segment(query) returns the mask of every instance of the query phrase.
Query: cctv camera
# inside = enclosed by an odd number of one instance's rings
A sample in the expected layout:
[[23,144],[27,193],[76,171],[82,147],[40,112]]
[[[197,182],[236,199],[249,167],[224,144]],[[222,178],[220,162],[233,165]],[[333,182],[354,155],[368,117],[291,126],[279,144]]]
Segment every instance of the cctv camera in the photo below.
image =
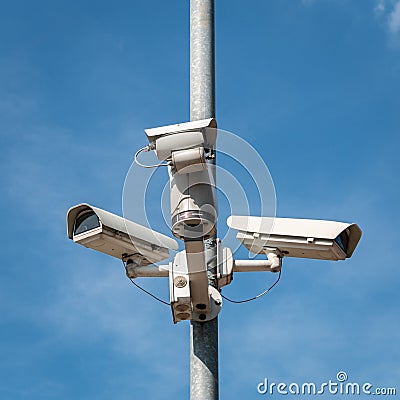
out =
[[355,224],[331,221],[303,219],[238,216],[230,216],[227,221],[228,227],[238,230],[237,238],[250,251],[257,254],[274,252],[282,256],[328,260],[344,260],[352,255],[361,237],[361,229]]
[[217,215],[217,201],[215,183],[215,168],[207,160],[211,155],[215,147],[217,131],[217,124],[214,118],[149,129],[145,130],[150,144],[150,148],[154,149],[157,156],[160,160],[168,160],[170,164],[169,172],[170,182],[170,196],[172,232],[175,237],[185,240],[200,240],[211,237],[215,234]]
[[215,147],[216,137],[216,120],[212,118],[209,119],[201,120],[148,129],[145,130],[151,148],[155,149],[156,156],[161,160],[171,159],[173,151],[174,152],[202,147],[206,149],[210,149]]
[[169,257],[169,249],[174,250],[178,250],[178,245],[175,240],[150,229],[101,209],[97,208],[85,203],[74,206],[69,209],[67,215],[67,227],[68,237],[77,243],[120,259],[126,259],[130,256],[140,256],[141,265],[149,265],[163,260]]

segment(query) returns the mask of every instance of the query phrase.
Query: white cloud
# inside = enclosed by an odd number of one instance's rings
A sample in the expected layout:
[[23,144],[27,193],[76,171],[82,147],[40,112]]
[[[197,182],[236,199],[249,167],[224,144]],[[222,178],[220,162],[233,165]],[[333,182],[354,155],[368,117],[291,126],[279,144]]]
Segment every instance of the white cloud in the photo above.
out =
[[400,0],[395,4],[395,5],[392,11],[389,16],[388,22],[388,26],[391,33],[395,34],[399,32],[400,30]]
[[385,2],[384,0],[378,0],[376,3],[374,10],[376,14],[381,14],[385,11],[386,7]]
[[400,0],[375,0],[374,13],[377,20],[381,26],[387,31],[388,35],[388,43],[390,47],[395,48],[399,48],[400,44]]

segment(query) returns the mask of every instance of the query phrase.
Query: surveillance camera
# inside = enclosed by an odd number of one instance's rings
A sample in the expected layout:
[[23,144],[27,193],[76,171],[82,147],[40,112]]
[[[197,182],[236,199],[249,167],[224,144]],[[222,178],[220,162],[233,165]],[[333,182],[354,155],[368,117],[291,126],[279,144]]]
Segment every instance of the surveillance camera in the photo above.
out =
[[211,237],[215,234],[217,215],[217,201],[214,177],[215,169],[207,160],[211,158],[216,141],[217,129],[217,124],[214,118],[149,129],[144,130],[150,143],[150,148],[155,150],[157,157],[161,160],[168,160],[170,164],[169,172],[170,180],[170,199],[172,232],[175,237],[184,240],[198,240]]
[[127,259],[131,256],[136,258],[139,256],[142,265],[149,265],[163,260],[169,257],[169,249],[174,250],[178,250],[178,245],[175,240],[157,232],[104,210],[97,208],[85,203],[82,203],[69,209],[67,213],[67,227],[68,237],[77,243],[120,259]]
[[250,251],[257,254],[274,252],[282,256],[328,260],[344,260],[352,255],[361,237],[361,229],[355,224],[331,221],[303,219],[238,216],[230,216],[227,221],[228,227],[238,230],[237,238]]
[[212,171],[207,170],[190,174],[186,177],[180,174],[174,174],[170,173],[170,196],[171,218],[172,234],[176,237],[183,240],[187,239],[196,240],[213,236],[215,233],[217,217],[217,200],[216,196],[215,183],[213,179]]
[[216,137],[216,120],[212,118],[208,119],[166,126],[149,129],[146,129],[145,132],[148,138],[151,148],[155,149],[157,157],[161,160],[171,159],[173,152],[198,148],[203,148],[210,149],[215,147]]

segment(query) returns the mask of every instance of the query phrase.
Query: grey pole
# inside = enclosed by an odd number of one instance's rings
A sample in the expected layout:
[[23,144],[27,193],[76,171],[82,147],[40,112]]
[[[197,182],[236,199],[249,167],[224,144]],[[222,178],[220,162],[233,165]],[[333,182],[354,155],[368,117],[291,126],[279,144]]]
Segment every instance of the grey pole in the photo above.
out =
[[197,120],[215,117],[215,56],[214,11],[214,0],[190,0],[190,120]]
[[[214,0],[190,0],[190,120],[197,120],[215,117],[215,42],[214,19]],[[190,336],[190,400],[218,400],[218,318],[207,322],[191,322]],[[206,259],[209,270],[209,284],[216,286],[215,276],[216,272],[216,237],[205,240]],[[215,163],[215,159],[210,162]]]

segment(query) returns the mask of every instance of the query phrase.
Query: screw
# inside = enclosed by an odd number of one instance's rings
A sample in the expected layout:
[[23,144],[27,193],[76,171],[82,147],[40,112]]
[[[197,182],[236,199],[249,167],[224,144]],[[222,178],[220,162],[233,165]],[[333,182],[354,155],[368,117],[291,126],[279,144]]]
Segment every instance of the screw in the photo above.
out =
[[187,283],[187,279],[183,276],[177,276],[174,280],[174,284],[177,288],[181,288],[185,287]]

